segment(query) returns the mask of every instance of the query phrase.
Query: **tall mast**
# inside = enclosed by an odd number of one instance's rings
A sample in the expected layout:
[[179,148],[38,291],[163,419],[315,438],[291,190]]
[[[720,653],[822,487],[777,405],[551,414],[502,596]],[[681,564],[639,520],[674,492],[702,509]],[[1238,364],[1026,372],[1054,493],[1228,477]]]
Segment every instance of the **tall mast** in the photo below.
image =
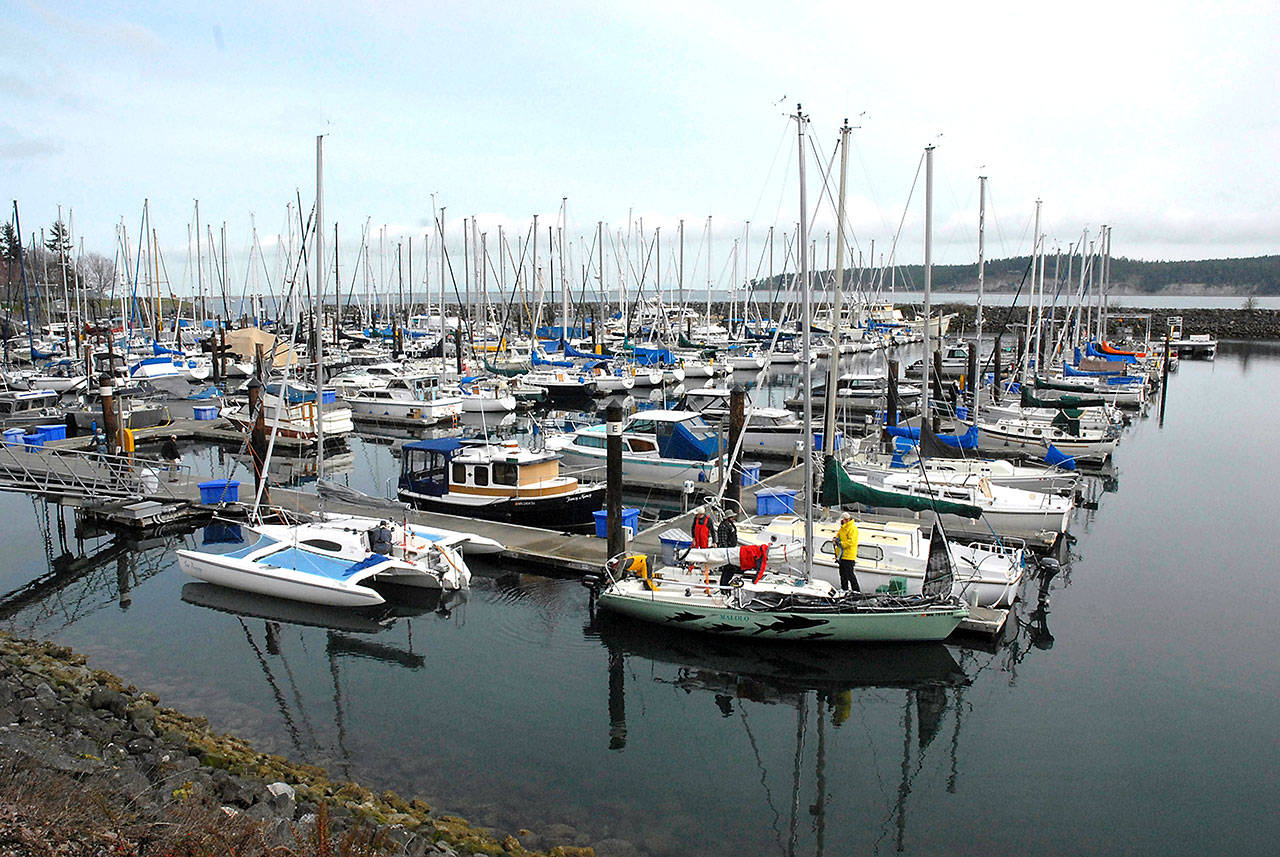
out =
[[922,429],[928,422],[930,417],[929,396],[930,389],[929,382],[932,357],[930,332],[931,320],[932,245],[933,187],[933,155],[935,146],[931,144],[925,147],[926,162],[925,211],[924,256],[924,288],[923,305],[925,320],[923,331],[923,381],[921,393],[921,411]]
[[1023,366],[1022,379],[1023,383],[1027,383],[1030,375],[1030,362],[1032,343],[1032,324],[1033,302],[1032,297],[1035,291],[1040,234],[1041,200],[1037,199],[1035,203],[1035,210],[1031,261],[1032,283],[1032,295],[1028,299],[1027,320],[1025,334],[1025,348],[1023,356]]
[[[316,244],[314,251],[316,273],[314,318],[315,355],[315,423],[317,442],[317,481],[324,479],[323,382],[323,312],[325,260],[323,249],[324,232],[323,223],[323,134],[316,137],[316,216],[314,232]],[[283,390],[281,402],[283,406]]]
[[838,374],[841,334],[842,293],[844,282],[844,230],[846,198],[847,152],[849,136],[851,129],[846,118],[840,130],[841,157],[837,209],[836,269],[834,294],[832,298],[832,320],[833,341],[828,363],[823,428],[823,451],[826,456],[832,456],[835,449],[834,442],[836,415],[836,382]]
[[985,271],[985,191],[987,178],[979,175],[980,187],[980,198],[978,232],[978,285],[976,311],[975,349],[978,356],[978,370],[975,378],[971,379],[971,385],[973,392],[973,409],[972,416],[976,424],[979,411],[980,383],[982,375],[981,352],[983,325],[983,302]]
[[811,366],[810,361],[811,347],[810,324],[811,302],[808,257],[808,233],[805,165],[805,134],[807,119],[802,112],[801,105],[797,104],[796,120],[799,158],[799,181],[800,233],[798,245],[800,252],[800,287],[802,295],[802,347],[804,402],[803,417],[803,430],[805,531],[804,574],[807,579],[812,577],[813,525],[813,467],[812,444],[813,438],[811,388]]
[[561,306],[561,341],[567,343],[569,337],[568,324],[569,320],[567,279],[565,271],[564,246],[567,221],[567,197],[563,197],[558,234],[558,246],[560,274]]
[[709,332],[711,321],[711,292],[712,286],[711,263],[712,231],[712,217],[708,214],[707,223],[706,282],[706,325]]

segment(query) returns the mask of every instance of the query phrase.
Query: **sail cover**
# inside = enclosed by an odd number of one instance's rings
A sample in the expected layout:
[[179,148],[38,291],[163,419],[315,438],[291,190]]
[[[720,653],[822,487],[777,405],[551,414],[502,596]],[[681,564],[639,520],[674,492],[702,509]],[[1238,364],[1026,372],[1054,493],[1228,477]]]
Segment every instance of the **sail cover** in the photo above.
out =
[[932,528],[930,536],[930,547],[922,587],[922,593],[927,596],[936,597],[946,597],[951,593],[954,580],[948,545],[940,527],[935,523]]
[[1076,413],[1069,413],[1069,416],[1080,417],[1080,409],[1091,407],[1105,406],[1106,400],[1100,397],[1090,397],[1070,395],[1064,395],[1055,399],[1043,399],[1035,396],[1029,388],[1023,387],[1021,391],[1021,403],[1023,407],[1036,407],[1054,409],[1065,411],[1076,411]]
[[850,478],[840,463],[833,457],[827,457],[824,467],[824,475],[821,491],[821,503],[831,508],[849,504],[860,504],[867,507],[888,508],[900,508],[912,511],[934,511],[939,514],[951,514],[972,519],[981,518],[981,510],[975,506],[906,493],[875,488]]

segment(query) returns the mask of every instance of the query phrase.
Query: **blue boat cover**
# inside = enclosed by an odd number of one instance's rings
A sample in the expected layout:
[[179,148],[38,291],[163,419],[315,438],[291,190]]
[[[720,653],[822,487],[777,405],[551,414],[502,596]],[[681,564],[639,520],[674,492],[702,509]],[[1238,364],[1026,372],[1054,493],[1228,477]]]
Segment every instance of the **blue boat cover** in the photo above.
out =
[[431,452],[450,453],[461,447],[462,443],[458,438],[452,437],[426,439],[405,443],[402,449],[409,450],[423,450]]
[[[978,445],[978,426],[971,426],[963,435],[947,434],[935,435],[941,442],[949,446],[962,449],[976,449]],[[918,427],[900,426],[887,427],[884,429],[891,437],[900,438],[907,438],[918,441],[920,436],[920,431]]]
[[1074,458],[1065,454],[1049,443],[1044,459],[1046,463],[1064,470],[1073,471],[1077,469],[1076,462]]

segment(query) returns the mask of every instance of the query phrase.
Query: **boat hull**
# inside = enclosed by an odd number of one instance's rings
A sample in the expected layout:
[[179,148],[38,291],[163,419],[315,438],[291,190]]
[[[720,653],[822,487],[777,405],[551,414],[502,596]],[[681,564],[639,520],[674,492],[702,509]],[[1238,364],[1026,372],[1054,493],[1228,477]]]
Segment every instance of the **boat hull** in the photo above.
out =
[[384,603],[383,597],[369,587],[319,579],[309,580],[289,575],[288,569],[274,569],[275,574],[253,567],[253,563],[180,549],[177,553],[180,570],[189,576],[208,583],[268,596],[326,606],[345,607],[375,606]]
[[781,611],[761,612],[714,604],[708,598],[690,597],[674,601],[637,595],[621,594],[607,588],[597,599],[598,607],[645,621],[697,631],[755,639],[842,642],[899,642],[938,641],[947,638],[968,614],[967,609],[952,607],[924,607],[918,612],[888,611],[881,613],[856,613],[848,614]]
[[503,498],[482,504],[461,502],[446,495],[435,497],[401,489],[398,497],[418,510],[568,532],[594,532],[594,512],[602,508],[605,497],[605,486],[601,486],[568,494],[543,497]]

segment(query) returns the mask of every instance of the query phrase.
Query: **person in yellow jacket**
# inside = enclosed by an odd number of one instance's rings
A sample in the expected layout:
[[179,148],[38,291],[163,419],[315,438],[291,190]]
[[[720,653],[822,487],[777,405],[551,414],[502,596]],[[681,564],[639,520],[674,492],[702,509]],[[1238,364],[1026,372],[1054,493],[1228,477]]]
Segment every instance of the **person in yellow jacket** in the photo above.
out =
[[860,591],[856,578],[855,571],[859,533],[857,526],[851,514],[846,512],[841,515],[839,530],[836,535],[837,556],[841,588],[847,590]]

